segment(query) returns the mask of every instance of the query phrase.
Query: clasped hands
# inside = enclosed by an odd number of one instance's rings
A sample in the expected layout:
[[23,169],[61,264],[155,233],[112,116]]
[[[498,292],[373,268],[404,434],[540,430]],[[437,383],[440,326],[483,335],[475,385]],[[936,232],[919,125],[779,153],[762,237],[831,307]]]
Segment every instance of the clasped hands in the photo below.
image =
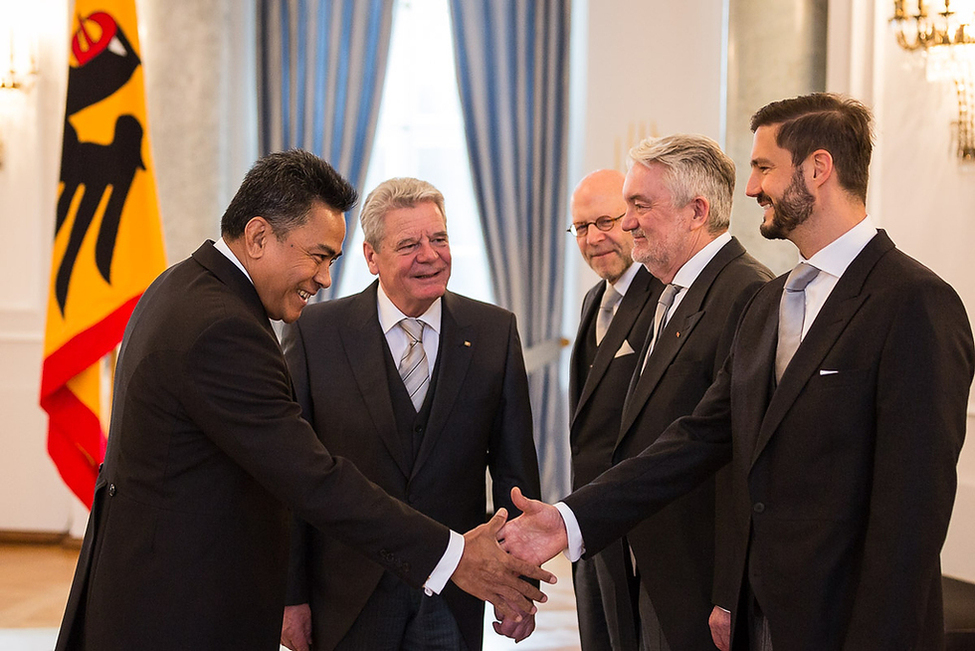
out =
[[[513,520],[505,522],[497,532],[497,542],[506,553],[537,568],[567,547],[567,538],[562,518],[556,508],[543,502],[524,497],[519,488],[515,487],[511,493],[512,501],[515,507],[521,510],[522,514]],[[499,620],[493,623],[494,629],[498,634],[513,638],[517,643],[529,636],[534,630],[534,605],[530,612],[520,612],[521,619],[513,619],[495,604],[495,617]]]
[[528,578],[555,584],[555,576],[539,567],[567,547],[566,535],[561,516],[555,507],[523,496],[516,486],[511,493],[513,505],[522,511],[522,515],[508,522],[506,509],[500,509],[490,521],[465,534],[465,550],[460,562],[451,579],[461,589],[494,605],[497,621],[492,625],[497,633],[521,641],[534,631],[535,602],[544,603],[548,598],[537,588],[523,579]]
[[[535,602],[544,603],[548,599],[536,586],[525,579],[533,579],[551,584],[556,583],[556,576],[539,567],[567,546],[565,529],[556,507],[523,496],[517,487],[510,493],[514,504],[523,514],[508,522],[506,509],[502,508],[487,522],[466,533],[464,551],[451,579],[462,590],[494,605],[496,621],[493,625],[496,632],[521,642],[534,631]],[[287,607],[281,641],[288,648],[303,651],[311,646],[311,611],[306,605]]]

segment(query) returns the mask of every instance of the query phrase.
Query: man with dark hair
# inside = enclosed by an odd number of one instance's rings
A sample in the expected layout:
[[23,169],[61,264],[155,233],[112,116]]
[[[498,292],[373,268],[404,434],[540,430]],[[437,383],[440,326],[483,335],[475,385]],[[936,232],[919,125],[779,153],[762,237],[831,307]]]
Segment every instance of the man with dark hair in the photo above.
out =
[[526,513],[501,530],[508,550],[538,563],[568,546],[573,554],[591,554],[670,501],[693,488],[730,459],[733,483],[733,538],[729,555],[738,587],[732,641],[734,650],[943,650],[944,634],[939,553],[948,527],[956,485],[956,464],[965,434],[968,395],[975,368],[975,347],[967,314],[956,292],[934,273],[900,251],[866,213],[864,197],[871,146],[869,110],[860,103],[823,93],[773,103],[755,115],[752,172],[746,192],[765,208],[762,233],[791,240],[799,249],[801,264],[759,290],[742,315],[727,362],[692,414],[672,424],[653,445],[552,507],[515,496],[514,503]]
[[[359,294],[311,306],[285,335],[284,347],[304,416],[330,451],[348,460],[391,495],[453,529],[466,530],[483,522],[486,510],[485,470],[491,472],[494,508],[510,507],[510,489],[518,484],[537,497],[540,491],[527,378],[515,317],[511,312],[447,291],[451,260],[443,195],[430,183],[414,178],[393,178],[379,184],[366,198],[361,215],[366,263],[378,279]],[[281,641],[295,651],[345,649],[481,649],[484,626],[484,603],[450,586],[434,597],[408,585],[370,556],[327,530],[315,531],[299,516],[293,529],[288,598]],[[531,633],[533,621],[529,614],[518,629],[510,618],[495,627],[519,640]]]
[[256,162],[223,220],[223,239],[204,243],[190,258],[166,270],[145,292],[128,323],[118,361],[108,450],[96,484],[92,510],[57,645],[57,650],[277,649],[284,603],[288,548],[288,508],[351,545],[410,584],[437,592],[450,577],[459,587],[495,603],[512,615],[533,610],[527,601],[543,595],[516,575],[547,579],[550,575],[525,563],[513,563],[493,539],[504,514],[462,537],[387,495],[347,461],[330,455],[301,416],[287,366],[269,320],[295,321],[311,295],[330,284],[329,267],[341,251],[345,228],[342,212],[354,203],[357,193],[323,160],[301,151],[272,154]]

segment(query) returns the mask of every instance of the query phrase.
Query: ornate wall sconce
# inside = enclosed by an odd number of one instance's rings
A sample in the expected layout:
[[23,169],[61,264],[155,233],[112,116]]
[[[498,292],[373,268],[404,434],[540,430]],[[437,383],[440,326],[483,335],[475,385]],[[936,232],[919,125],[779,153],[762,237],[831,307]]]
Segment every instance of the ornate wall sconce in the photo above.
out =
[[[5,113],[13,101],[12,93],[29,92],[37,74],[37,37],[33,30],[25,29],[23,21],[12,19],[0,29],[0,118],[4,119],[0,126],[0,168],[4,160],[2,127],[7,121]],[[4,15],[5,21],[10,16]]]
[[975,161],[975,0],[944,0],[940,2],[928,2],[917,0],[914,14],[905,7],[905,0],[894,0],[894,14],[890,21],[894,26],[898,45],[909,51],[923,51],[926,58],[926,76],[929,81],[952,81],[957,95],[958,107],[957,136],[959,157],[967,161]]

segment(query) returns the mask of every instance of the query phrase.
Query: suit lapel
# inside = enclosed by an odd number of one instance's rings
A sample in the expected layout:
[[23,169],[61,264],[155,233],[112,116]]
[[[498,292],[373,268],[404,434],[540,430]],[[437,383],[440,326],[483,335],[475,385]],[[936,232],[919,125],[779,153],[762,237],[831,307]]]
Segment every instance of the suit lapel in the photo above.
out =
[[[581,319],[570,357],[570,369],[575,370],[580,362],[580,356],[583,355],[584,339],[596,314],[601,298],[606,286],[605,281],[601,281],[586,293],[581,313]],[[570,416],[573,421],[578,411],[579,399],[582,386],[585,382],[588,372],[582,378],[580,373],[570,372],[569,389],[570,405],[574,405],[573,412]]]
[[377,281],[353,299],[353,303],[346,321],[340,325],[339,335],[358,389],[369,406],[368,412],[376,431],[405,476],[409,477],[413,450],[405,450],[399,436],[389,388],[385,359],[388,349],[378,318],[377,297]]
[[[817,374],[824,358],[832,348],[851,320],[870,295],[865,289],[865,282],[876,264],[894,245],[882,229],[856,257],[838,281],[798,348],[772,395],[759,432],[752,461],[754,463],[810,378]],[[768,373],[772,372],[775,349],[774,343],[768,355]],[[768,319],[778,325],[777,308],[774,318]],[[773,343],[777,337],[774,332],[771,338]]]
[[616,354],[626,339],[646,302],[652,286],[652,276],[642,266],[635,276],[612,320],[610,326],[598,348],[591,368],[588,373],[573,417],[573,421],[580,413],[607,371]]
[[439,369],[428,422],[412,472],[415,475],[429,457],[438,439],[442,434],[468,371],[472,360],[474,346],[478,343],[474,336],[474,326],[464,320],[464,315],[459,314],[454,296],[448,291],[443,298],[443,304],[438,362]]
[[267,331],[277,338],[266,311],[254,285],[248,278],[237,266],[215,247],[211,240],[207,240],[192,254],[192,258],[211,272],[240,297],[256,319]]
[[[631,389],[625,399],[618,443],[622,440],[639,415],[669,366],[690,337],[696,325],[704,315],[704,302],[716,277],[730,262],[744,254],[745,250],[734,237],[718,251],[696,278],[665,326],[660,339],[655,344],[644,373],[634,376],[635,383],[631,383]],[[642,366],[650,340],[649,335],[638,363],[637,374]]]

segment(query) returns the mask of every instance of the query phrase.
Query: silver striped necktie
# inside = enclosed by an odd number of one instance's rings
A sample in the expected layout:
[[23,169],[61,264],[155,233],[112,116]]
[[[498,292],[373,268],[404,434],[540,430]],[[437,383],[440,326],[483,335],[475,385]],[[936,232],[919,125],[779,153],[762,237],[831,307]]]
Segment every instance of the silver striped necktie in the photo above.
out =
[[398,324],[406,334],[409,340],[409,345],[399,363],[398,370],[416,411],[419,412],[424,400],[429,384],[429,371],[426,354],[423,347],[422,338],[425,323],[413,318],[404,318]]

